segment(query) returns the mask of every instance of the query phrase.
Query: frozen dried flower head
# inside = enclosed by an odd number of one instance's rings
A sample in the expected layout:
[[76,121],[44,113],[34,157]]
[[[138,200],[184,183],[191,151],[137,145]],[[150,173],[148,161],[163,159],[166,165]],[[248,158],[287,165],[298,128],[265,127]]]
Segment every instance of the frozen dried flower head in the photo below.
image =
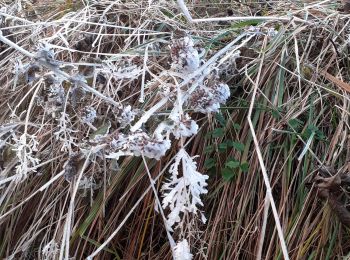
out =
[[191,119],[191,117],[187,114],[175,113],[171,113],[169,117],[173,122],[172,132],[176,139],[178,139],[182,137],[189,137],[197,133],[198,130],[198,126],[195,121]]
[[83,108],[81,118],[84,123],[91,123],[89,124],[93,123],[97,116],[96,110],[92,107],[91,106],[87,106]]
[[[207,188],[206,190],[208,176],[202,174],[196,170],[197,166],[192,157],[182,148],[175,157],[175,161],[170,167],[169,172],[171,176],[168,182],[162,186],[163,198],[162,206],[165,210],[168,206],[171,211],[167,217],[167,227],[170,231],[174,225],[182,221],[181,214],[185,214],[192,213],[196,216],[199,212],[198,206],[203,206],[200,196],[207,193]],[[180,176],[179,169],[182,169],[182,176]],[[204,220],[203,216],[201,220]]]
[[185,239],[182,240],[176,244],[175,248],[174,257],[175,260],[191,260],[193,255],[192,255],[190,251],[190,247],[187,240]]
[[220,104],[225,104],[230,95],[230,90],[227,84],[221,83],[215,80],[213,81],[209,81],[209,83],[198,86],[196,90],[195,90],[187,101],[187,106],[197,112],[206,113],[216,112],[220,109]]
[[51,240],[49,243],[44,246],[42,250],[42,254],[44,259],[54,259],[56,258],[58,253],[59,253],[59,247],[55,240]]
[[136,113],[129,104],[128,106],[121,106],[115,110],[115,115],[116,119],[120,125],[121,128],[125,128],[127,126],[131,124],[131,123],[135,118]]
[[178,72],[185,73],[191,73],[198,69],[200,65],[200,59],[198,51],[193,47],[194,45],[193,41],[190,37],[186,36],[186,37],[179,39],[175,40],[171,46],[172,69]]
[[50,48],[49,44],[45,43],[44,43],[40,45],[36,54],[36,59],[42,64],[48,65],[52,68],[57,68],[59,64],[59,62],[55,60],[55,52]]
[[196,134],[198,131],[198,126],[196,122],[190,118],[191,117],[187,114],[172,113],[169,117],[170,120],[163,121],[162,123],[158,125],[154,132],[154,136],[160,138],[165,135],[168,139],[170,135],[172,133],[176,139],[180,139],[182,137],[189,137]]
[[166,151],[170,148],[171,144],[170,140],[161,138],[151,137],[144,132],[139,130],[129,135],[127,135],[118,133],[113,140],[110,145],[112,150],[115,150],[116,152],[110,154],[107,158],[113,158],[117,159],[123,155],[128,155],[133,154],[131,155],[139,156],[144,155],[145,157],[152,158],[159,160],[163,156],[165,155]]

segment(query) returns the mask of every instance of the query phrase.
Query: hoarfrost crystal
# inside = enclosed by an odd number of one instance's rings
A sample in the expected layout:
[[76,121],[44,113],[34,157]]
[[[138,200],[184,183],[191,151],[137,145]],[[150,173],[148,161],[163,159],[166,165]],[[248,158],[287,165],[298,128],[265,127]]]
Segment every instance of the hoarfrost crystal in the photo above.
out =
[[183,241],[178,242],[175,248],[175,252],[174,259],[177,260],[190,260],[192,259],[192,255],[190,252],[190,247],[187,240],[185,239],[181,240]]
[[16,167],[16,181],[20,182],[26,178],[27,174],[30,170],[30,168],[35,167],[40,161],[39,159],[34,157],[33,152],[37,151],[38,142],[35,135],[23,134],[22,134],[19,139],[15,136],[14,135],[13,140],[15,143],[13,150],[16,151],[16,155],[18,159],[19,163]]
[[[196,170],[197,165],[193,160],[194,157],[190,157],[188,153],[182,148],[175,157],[175,162],[170,167],[169,172],[171,175],[169,182],[165,183],[162,188],[164,197],[162,205],[164,209],[169,207],[171,211],[167,218],[167,225],[171,231],[173,226],[181,221],[180,214],[182,213],[186,214],[191,213],[197,215],[198,211],[198,206],[203,206],[200,196],[207,193],[207,188],[206,190],[208,176],[202,174]],[[180,164],[181,162],[182,175],[180,178],[179,174]]]

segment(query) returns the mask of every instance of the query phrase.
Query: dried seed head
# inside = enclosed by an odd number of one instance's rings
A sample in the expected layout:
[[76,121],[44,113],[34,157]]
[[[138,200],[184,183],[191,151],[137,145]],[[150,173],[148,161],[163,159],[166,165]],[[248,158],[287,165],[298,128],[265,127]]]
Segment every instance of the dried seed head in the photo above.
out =
[[97,116],[96,110],[92,107],[90,106],[85,106],[81,112],[81,118],[84,123],[93,123]]
[[175,40],[171,46],[172,69],[178,72],[185,73],[191,73],[198,69],[200,64],[200,60],[198,52],[193,46],[194,46],[194,44],[191,38],[186,36],[186,37],[176,40]]

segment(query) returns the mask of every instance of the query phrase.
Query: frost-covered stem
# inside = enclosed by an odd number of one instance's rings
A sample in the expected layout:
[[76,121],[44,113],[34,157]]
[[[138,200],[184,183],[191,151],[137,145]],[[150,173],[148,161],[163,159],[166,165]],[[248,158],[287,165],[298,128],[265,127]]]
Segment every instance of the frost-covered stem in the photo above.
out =
[[[27,112],[25,120],[23,138],[23,143],[26,147],[27,143],[27,139],[29,120],[31,111],[33,107],[34,101],[37,94],[40,89],[40,88],[42,81],[41,79],[34,87],[36,87],[36,88],[30,101]],[[25,148],[24,147],[23,152],[25,154],[21,155],[22,159],[21,163],[24,168],[22,168],[22,172],[21,173],[17,173],[17,175],[22,176],[26,176],[28,172],[28,166],[27,149]]]
[[0,16],[2,16],[8,19],[11,19],[23,22],[24,23],[31,25],[36,25],[37,23],[32,22],[28,20],[15,16],[0,11]]
[[[79,184],[83,174],[89,163],[89,159],[91,154],[91,150],[86,157],[86,158],[78,177],[76,181],[76,184],[72,192],[71,199],[68,211],[64,228],[62,243],[62,245],[60,251],[60,255],[59,259],[64,259],[69,259],[69,247],[71,232],[72,220],[74,217],[73,215],[75,203],[75,199],[79,186]],[[66,256],[63,258],[63,252]],[[65,249],[65,252],[62,251]]]
[[145,102],[144,101],[144,93],[145,83],[145,79],[147,67],[148,53],[148,49],[149,45],[147,45],[145,49],[145,52],[143,65],[142,78],[141,87],[141,91],[139,101],[141,103]]
[[[94,94],[104,100],[117,107],[121,104],[115,101],[111,98],[104,95],[84,82],[79,80],[79,84],[88,91]],[[36,59],[36,55],[33,54],[24,49],[15,43],[11,41],[2,35],[2,31],[0,29],[0,41],[4,42],[6,44],[22,53],[30,58]],[[74,78],[73,78],[67,73],[45,62],[44,62],[39,59],[36,60],[43,66],[49,69],[54,72],[54,73],[63,77],[67,80],[70,81],[74,81]]]
[[183,13],[188,21],[192,23],[193,21],[193,19],[186,5],[183,0],[177,0],[177,2]]
[[[104,100],[108,102],[117,107],[120,105],[120,104],[109,97],[107,97],[95,89],[89,86],[89,85],[82,81],[79,81],[79,84],[88,91],[94,94]],[[52,68],[52,67],[46,65],[46,67],[47,67],[57,74],[64,77],[66,80],[71,81],[74,79],[67,73],[66,73],[63,71],[56,68]],[[42,64],[45,66],[45,63]]]
[[[63,131],[65,142],[66,143],[68,139],[66,129],[66,110],[68,102],[68,100],[70,93],[70,88],[67,93],[65,101],[64,106],[63,112],[61,116],[62,119],[61,120],[63,121],[63,125],[64,133]],[[67,143],[69,143],[68,148],[69,154],[72,154],[72,150],[70,142]],[[70,122],[70,119],[69,120]]]
[[[180,119],[182,118],[183,114],[183,108],[182,106],[183,102],[183,98],[180,86],[179,85],[175,78],[174,78],[177,88],[177,96],[178,110],[180,115]],[[184,149],[184,140],[185,138],[181,136],[179,142],[180,140],[180,149]],[[183,159],[182,160],[182,170],[184,175],[186,170],[185,167],[185,163]],[[183,225],[181,225],[180,228],[181,228],[181,232],[180,233],[182,237],[184,234]],[[189,195],[187,192],[186,195],[187,201],[190,201]],[[184,212],[183,220],[185,220],[187,213],[188,212]]]
[[[148,176],[150,181],[150,185],[154,193],[155,198],[157,206],[160,212],[163,219],[165,226],[167,226],[166,222],[166,218],[163,211],[161,203],[158,196],[158,193],[154,185],[155,182],[151,175],[146,161],[144,155],[142,155],[143,160],[146,170]],[[174,257],[174,249],[176,245],[175,242],[168,229],[166,227],[166,231],[169,241],[169,243]]]
[[[264,52],[261,60],[257,77],[256,81],[254,85],[254,88],[250,105],[247,118],[248,122],[252,135],[256,151],[261,169],[266,188],[266,195],[268,198],[271,205],[272,210],[275,221],[277,231],[281,245],[283,255],[285,260],[289,260],[288,252],[283,232],[276,207],[275,202],[273,198],[271,186],[263,158],[260,148],[259,144],[254,128],[252,121],[252,113],[254,106],[258,87],[262,68],[264,59]],[[267,44],[265,40],[264,45]]]
[[161,100],[144,114],[139,120],[133,127],[131,127],[130,131],[133,132],[137,131],[142,125],[143,123],[147,122],[148,119],[159,109],[168,102],[168,97],[165,97]]
[[15,43],[11,41],[5,37],[3,35],[1,29],[0,31],[0,41],[1,41],[6,44],[20,52],[25,55],[31,58],[34,58],[35,56],[35,55],[29,52]]

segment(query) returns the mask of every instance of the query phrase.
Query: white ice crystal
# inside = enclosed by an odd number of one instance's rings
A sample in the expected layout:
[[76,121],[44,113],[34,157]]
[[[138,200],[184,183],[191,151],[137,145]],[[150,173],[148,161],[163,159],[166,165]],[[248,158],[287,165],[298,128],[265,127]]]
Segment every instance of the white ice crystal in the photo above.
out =
[[172,65],[172,69],[175,71],[183,73],[191,73],[198,69],[200,65],[200,59],[198,51],[193,47],[194,45],[193,41],[190,37],[186,36],[186,37],[174,41],[170,48],[171,48]]
[[15,144],[13,150],[16,151],[16,155],[18,159],[19,163],[16,167],[16,181],[19,182],[25,179],[27,175],[28,172],[40,162],[39,158],[35,158],[33,152],[37,151],[38,142],[35,135],[23,134],[18,138],[14,134],[13,140]]
[[[196,168],[197,166],[192,157],[182,148],[175,157],[175,161],[170,167],[169,172],[171,175],[170,180],[164,184],[162,188],[163,194],[163,199],[162,206],[165,210],[168,206],[171,211],[167,217],[167,221],[168,229],[171,230],[173,226],[181,221],[180,213],[192,213],[196,215],[198,214],[198,206],[203,206],[200,196],[207,193],[207,189],[206,189],[208,176],[200,173]],[[180,176],[179,169],[182,170],[182,176]]]
[[191,260],[193,256],[190,251],[190,247],[187,240],[185,239],[183,239],[183,240],[177,243],[175,247],[174,258],[176,260]]
[[278,31],[274,28],[267,28],[267,35],[270,37],[275,37],[278,33]]

